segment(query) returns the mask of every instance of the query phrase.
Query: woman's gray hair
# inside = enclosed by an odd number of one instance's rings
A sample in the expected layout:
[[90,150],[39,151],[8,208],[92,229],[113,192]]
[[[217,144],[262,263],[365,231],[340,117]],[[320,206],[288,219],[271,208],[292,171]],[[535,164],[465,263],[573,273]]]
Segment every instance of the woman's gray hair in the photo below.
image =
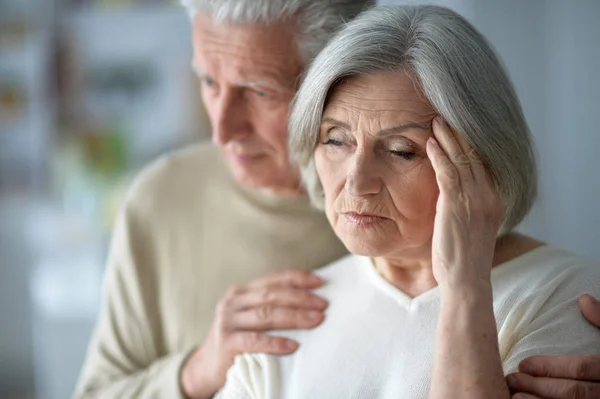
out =
[[293,103],[289,126],[291,156],[301,167],[304,182],[313,203],[319,208],[323,207],[323,191],[314,166],[314,151],[317,143],[322,115],[329,94],[342,79],[353,76],[392,71],[408,71],[427,99],[436,110],[477,152],[492,177],[505,208],[504,218],[499,234],[510,232],[529,212],[537,194],[537,173],[530,133],[513,86],[500,60],[487,40],[467,21],[454,11],[442,7],[429,5],[425,6],[393,6],[377,7],[362,14],[337,33],[311,65]]
[[313,59],[325,45],[337,29],[345,22],[351,19],[367,8],[375,4],[375,0],[235,0],[181,0],[182,4],[186,7],[191,18],[198,12],[206,13],[215,23],[262,24],[266,25],[279,22],[285,22],[292,18],[297,18],[296,22],[299,28],[298,37],[298,47],[301,59],[306,63]]

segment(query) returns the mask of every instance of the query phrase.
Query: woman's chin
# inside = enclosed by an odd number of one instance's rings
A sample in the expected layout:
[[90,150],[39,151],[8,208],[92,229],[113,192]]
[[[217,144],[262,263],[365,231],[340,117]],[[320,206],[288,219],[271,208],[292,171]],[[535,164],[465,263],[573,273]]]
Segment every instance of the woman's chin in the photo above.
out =
[[379,242],[373,242],[370,240],[364,240],[359,237],[341,237],[342,241],[350,253],[357,255],[371,257],[378,257],[382,256],[386,253],[388,253],[391,246],[393,247],[393,243],[389,242],[385,243]]

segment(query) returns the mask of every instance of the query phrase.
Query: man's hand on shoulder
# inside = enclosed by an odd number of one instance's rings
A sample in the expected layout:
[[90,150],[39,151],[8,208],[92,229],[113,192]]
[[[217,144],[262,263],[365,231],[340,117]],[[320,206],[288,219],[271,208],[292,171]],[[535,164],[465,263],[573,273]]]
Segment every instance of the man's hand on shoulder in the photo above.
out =
[[[507,376],[507,381],[513,393],[512,399],[600,399],[600,354],[581,356],[534,356],[523,360],[519,366],[519,372]],[[600,303],[589,295],[582,295],[579,299],[579,305],[583,314],[590,323],[600,328]]]
[[265,331],[287,329],[303,329],[317,327],[323,320],[327,302],[314,294],[312,290],[322,285],[322,281],[315,274],[305,271],[291,270],[275,273],[240,286],[231,287],[217,306],[214,320],[207,339],[188,357],[180,373],[180,381],[183,393],[190,399],[200,399],[209,398],[224,385],[227,372],[233,363],[235,356],[247,352],[258,352],[283,355],[293,353],[298,347],[298,343],[286,338],[269,335]]

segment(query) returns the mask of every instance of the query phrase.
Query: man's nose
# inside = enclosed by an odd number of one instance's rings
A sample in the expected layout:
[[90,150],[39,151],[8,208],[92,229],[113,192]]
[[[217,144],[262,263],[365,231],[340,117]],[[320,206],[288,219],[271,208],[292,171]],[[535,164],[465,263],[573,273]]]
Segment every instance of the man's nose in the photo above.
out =
[[353,156],[352,161],[349,166],[348,175],[346,181],[346,190],[354,197],[359,198],[380,193],[382,186],[382,181],[381,177],[377,172],[377,166],[373,155],[370,155],[363,151],[357,151]]
[[225,92],[219,96],[213,109],[212,127],[213,129],[212,136],[212,140],[215,145],[221,146],[231,141],[241,139],[248,135],[251,127],[248,119],[246,106],[242,100],[235,92]]

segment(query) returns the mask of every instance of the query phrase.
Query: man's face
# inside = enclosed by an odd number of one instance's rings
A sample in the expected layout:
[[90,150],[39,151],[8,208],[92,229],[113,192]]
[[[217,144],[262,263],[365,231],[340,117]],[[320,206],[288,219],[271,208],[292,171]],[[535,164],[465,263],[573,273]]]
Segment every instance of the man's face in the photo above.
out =
[[297,81],[302,69],[295,43],[294,31],[290,24],[272,25],[264,27],[247,25],[214,24],[208,16],[199,13],[195,16],[193,24],[194,66],[201,82],[203,99],[213,128],[212,141],[220,147],[237,181],[248,186],[268,188],[275,191],[294,191],[299,185],[298,169],[290,164],[287,147],[287,121],[289,104],[294,95]]

